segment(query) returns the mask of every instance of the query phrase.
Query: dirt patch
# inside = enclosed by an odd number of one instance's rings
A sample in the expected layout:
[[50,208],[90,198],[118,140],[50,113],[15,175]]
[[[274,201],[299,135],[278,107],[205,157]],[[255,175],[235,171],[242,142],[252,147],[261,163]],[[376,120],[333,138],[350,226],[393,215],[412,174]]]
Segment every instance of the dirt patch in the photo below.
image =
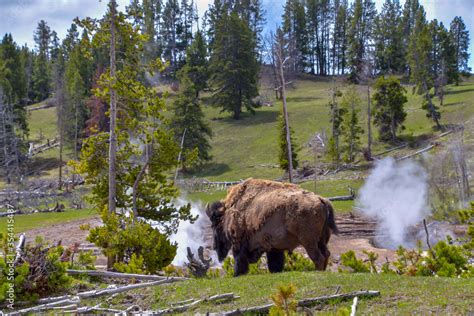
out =
[[42,236],[45,241],[52,244],[56,244],[60,241],[63,246],[70,246],[76,243],[82,244],[87,243],[86,238],[89,231],[85,231],[80,228],[81,225],[88,225],[92,228],[102,225],[99,217],[86,218],[88,219],[75,220],[39,228],[32,229],[25,232],[28,241],[33,242],[36,236]]

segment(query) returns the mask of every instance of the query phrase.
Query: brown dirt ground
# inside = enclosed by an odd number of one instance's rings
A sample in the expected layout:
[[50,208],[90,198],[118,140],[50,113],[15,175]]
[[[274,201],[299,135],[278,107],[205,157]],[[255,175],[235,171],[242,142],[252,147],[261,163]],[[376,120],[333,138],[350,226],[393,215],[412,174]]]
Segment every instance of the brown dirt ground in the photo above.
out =
[[[387,249],[375,248],[370,241],[373,229],[373,223],[369,222],[365,225],[356,224],[353,228],[351,224],[341,224],[348,218],[344,217],[337,217],[337,221],[341,229],[341,234],[338,236],[332,236],[329,244],[329,248],[332,254],[332,261],[336,264],[339,260],[341,254],[350,250],[354,250],[358,257],[365,258],[362,251],[366,250],[376,252],[379,256],[378,263],[383,264],[387,257],[391,262],[395,257],[395,252]],[[60,240],[62,245],[67,247],[79,243],[84,250],[93,250],[98,257],[96,263],[99,267],[106,265],[106,258],[99,253],[98,249],[85,240],[89,232],[80,229],[80,226],[87,224],[92,228],[100,225],[101,221],[99,217],[92,218],[84,219],[33,229],[26,232],[27,237],[30,236],[29,240],[33,240],[37,236],[42,236],[46,242],[57,244]],[[351,231],[357,233],[363,231],[359,236],[354,236]],[[337,265],[332,265],[331,270],[337,270]],[[297,251],[305,252],[303,248],[298,248]],[[212,234],[206,234],[210,237]]]

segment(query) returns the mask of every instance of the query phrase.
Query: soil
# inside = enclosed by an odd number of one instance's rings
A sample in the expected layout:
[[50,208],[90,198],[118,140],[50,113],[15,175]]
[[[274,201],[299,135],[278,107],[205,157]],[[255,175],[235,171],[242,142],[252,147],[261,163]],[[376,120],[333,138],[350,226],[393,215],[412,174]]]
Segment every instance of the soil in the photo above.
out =
[[[339,216],[335,219],[340,231],[340,236],[332,236],[329,244],[329,248],[332,254],[332,261],[338,263],[341,254],[350,250],[354,250],[358,256],[363,256],[362,251],[367,250],[375,252],[380,255],[378,260],[382,264],[387,256],[389,260],[394,260],[394,251],[385,249],[375,248],[370,241],[375,232],[375,223],[361,218],[362,217],[346,216]],[[59,242],[66,247],[79,243],[80,249],[87,250],[93,250],[98,257],[96,265],[100,268],[106,265],[106,259],[94,245],[86,241],[87,231],[80,229],[80,225],[88,225],[92,228],[100,225],[101,221],[99,217],[84,219],[33,229],[26,232],[27,240],[33,240],[37,236],[42,236],[46,242],[56,244]],[[206,234],[209,238],[209,247],[212,243],[211,238],[212,235],[210,231]],[[297,251],[305,252],[303,248],[298,248]]]
[[[337,267],[340,260],[340,255],[352,249],[356,253],[357,257],[363,259],[367,257],[362,251],[370,251],[378,254],[377,265],[380,266],[388,260],[392,262],[396,259],[395,251],[390,249],[378,248],[373,245],[372,241],[375,236],[376,227],[376,223],[372,220],[351,213],[347,215],[337,215],[336,222],[340,231],[339,235],[333,235],[330,240],[328,247],[331,252],[331,259],[332,263],[329,268],[332,271],[337,271]],[[106,258],[101,254],[99,249],[85,240],[89,232],[80,229],[80,225],[88,225],[92,228],[100,225],[101,221],[99,217],[84,219],[62,223],[40,228],[33,229],[26,232],[27,240],[33,240],[37,236],[42,236],[44,240],[50,243],[56,243],[61,242],[62,245],[67,247],[79,242],[81,250],[93,250],[97,258],[96,264],[99,269],[105,267],[106,263]],[[208,241],[207,249],[212,246],[212,237],[211,228],[207,227],[205,234]],[[466,228],[443,223],[444,226],[450,226],[451,231],[459,234]],[[305,250],[300,246],[296,251],[306,255]]]

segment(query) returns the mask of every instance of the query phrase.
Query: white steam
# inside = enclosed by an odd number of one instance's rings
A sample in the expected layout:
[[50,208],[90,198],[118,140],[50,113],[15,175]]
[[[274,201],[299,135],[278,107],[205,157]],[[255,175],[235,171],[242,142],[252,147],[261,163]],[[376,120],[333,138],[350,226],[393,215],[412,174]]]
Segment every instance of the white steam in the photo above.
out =
[[377,162],[375,167],[370,174],[362,188],[360,189],[357,204],[363,214],[376,219],[378,224],[377,230],[376,243],[380,246],[393,249],[401,245],[408,247],[414,246],[413,240],[408,236],[407,232],[408,228],[417,224],[430,214],[430,210],[428,206],[428,177],[426,172],[422,166],[412,161],[397,162],[392,158],[386,158]]
[[[172,235],[169,239],[173,242],[176,242],[178,246],[176,255],[172,263],[174,266],[182,266],[188,262],[187,255],[187,247],[189,247],[197,259],[198,249],[201,245],[205,248],[209,246],[210,230],[211,223],[208,217],[205,213],[204,208],[201,203],[190,202],[180,197],[174,204],[178,207],[186,205],[189,203],[191,204],[191,214],[194,216],[199,216],[197,220],[192,224],[188,221],[181,221],[179,225],[177,233]],[[213,258],[213,263],[218,262],[215,258]],[[214,250],[212,254],[214,257]]]

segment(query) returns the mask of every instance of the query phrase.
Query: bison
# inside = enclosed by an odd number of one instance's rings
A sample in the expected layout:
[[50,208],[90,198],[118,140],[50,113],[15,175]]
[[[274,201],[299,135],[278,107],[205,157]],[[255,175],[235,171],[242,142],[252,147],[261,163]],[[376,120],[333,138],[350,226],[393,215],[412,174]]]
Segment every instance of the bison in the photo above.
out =
[[330,201],[311,192],[304,190],[293,184],[265,180],[250,179],[230,188],[227,196],[224,200],[212,203],[206,207],[206,213],[210,219],[213,232],[214,248],[217,252],[219,261],[223,261],[231,249],[235,261],[234,276],[248,273],[249,263],[256,263],[263,253],[266,253],[269,272],[281,272],[284,267],[284,250],[292,251],[299,245],[303,246],[314,263],[317,270],[325,270],[327,265],[330,254],[327,245],[332,233],[339,233],[334,218],[334,211]]

